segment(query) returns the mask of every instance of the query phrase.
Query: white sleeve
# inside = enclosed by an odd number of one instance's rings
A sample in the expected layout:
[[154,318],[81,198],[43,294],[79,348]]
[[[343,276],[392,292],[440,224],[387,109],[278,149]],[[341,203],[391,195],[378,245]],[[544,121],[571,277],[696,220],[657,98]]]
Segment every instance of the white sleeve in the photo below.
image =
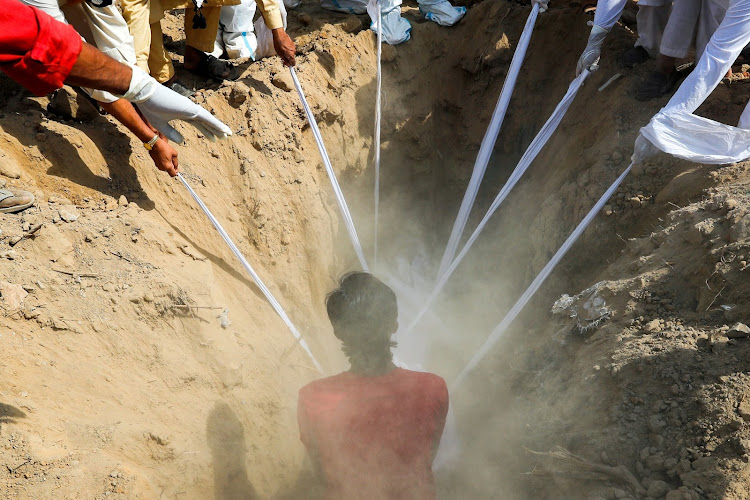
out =
[[619,19],[628,0],[598,0],[594,20],[594,24],[603,28],[609,31]]
[[102,52],[121,63],[136,64],[134,43],[126,22],[114,4],[106,7],[94,7],[83,1],[82,6],[92,35],[94,45]]
[[21,0],[21,2],[29,6],[34,7],[44,12],[58,21],[63,23],[68,24],[65,17],[60,8],[57,0]]
[[734,0],[730,5],[723,20],[711,38],[702,56],[689,76],[687,77],[662,111],[684,111],[692,114],[705,100],[721,81],[737,58],[742,50],[750,41],[750,0]]

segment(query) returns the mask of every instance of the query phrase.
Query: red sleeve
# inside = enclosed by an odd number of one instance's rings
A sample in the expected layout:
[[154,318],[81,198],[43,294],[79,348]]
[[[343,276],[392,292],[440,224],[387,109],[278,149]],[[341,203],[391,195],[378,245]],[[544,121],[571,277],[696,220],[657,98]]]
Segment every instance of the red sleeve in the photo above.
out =
[[43,12],[14,0],[0,0],[0,69],[29,90],[38,95],[45,95],[62,86],[77,60],[82,48],[82,40],[76,31],[70,26],[55,20]]

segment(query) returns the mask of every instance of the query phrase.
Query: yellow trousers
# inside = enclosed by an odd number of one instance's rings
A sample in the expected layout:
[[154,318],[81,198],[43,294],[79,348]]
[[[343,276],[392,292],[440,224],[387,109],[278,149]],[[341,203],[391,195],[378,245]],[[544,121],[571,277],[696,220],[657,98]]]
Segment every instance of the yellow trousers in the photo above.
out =
[[[174,68],[171,59],[163,46],[163,36],[160,23],[164,16],[164,11],[183,6],[185,0],[120,0],[122,11],[134,40],[137,65],[161,83],[168,81],[174,76]],[[201,9],[207,24],[206,29],[193,29],[193,18],[196,10],[192,7],[185,7],[185,24],[186,44],[203,52],[213,52],[218,29],[222,5],[238,5],[241,0],[217,0],[218,5],[205,6]],[[268,3],[275,0],[264,0]]]
[[120,0],[123,15],[133,38],[137,65],[161,83],[166,82],[174,76],[174,69],[171,59],[163,46],[163,36],[160,23],[164,16],[164,12],[160,0]]

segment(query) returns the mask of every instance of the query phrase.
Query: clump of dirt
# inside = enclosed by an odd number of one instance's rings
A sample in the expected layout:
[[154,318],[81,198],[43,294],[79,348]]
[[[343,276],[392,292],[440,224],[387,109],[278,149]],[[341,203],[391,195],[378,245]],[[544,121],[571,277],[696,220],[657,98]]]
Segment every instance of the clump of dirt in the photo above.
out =
[[[0,184],[30,187],[40,202],[22,215],[0,215],[0,447],[0,496],[14,498],[278,497],[294,491],[305,458],[296,427],[296,391],[320,375],[181,186],[155,170],[142,147],[107,116],[78,124],[47,113],[48,98],[33,98],[3,79],[0,147],[3,151]],[[750,348],[741,323],[749,324],[750,201],[748,163],[715,169],[660,156],[635,169],[496,350],[452,397],[461,445],[461,459],[437,473],[446,498],[747,498],[750,449],[747,366]],[[232,140],[209,144],[186,124],[177,125],[188,142],[178,148],[184,173],[286,309],[329,374],[346,368],[325,315],[322,299],[340,274],[357,266],[308,125],[277,57],[248,65],[241,81],[218,85],[179,75],[188,86],[201,89],[194,98],[236,130]],[[400,277],[402,313],[407,319],[430,287],[479,146],[530,8],[519,3],[478,1],[458,26],[446,30],[423,19],[412,1],[402,9],[415,28],[411,42],[385,51],[380,261],[377,272]],[[422,349],[422,366],[451,380],[574,227],[627,164],[638,129],[667,101],[635,104],[631,89],[651,66],[624,71],[613,62],[635,40],[632,32],[620,25],[608,36],[600,71],[589,78],[560,127],[465,260],[433,311],[441,328],[420,328],[399,343]],[[300,49],[298,70],[367,249],[372,246],[372,135],[375,82],[375,45],[365,17],[324,13],[315,2],[306,2],[290,16],[290,30]],[[555,6],[540,18],[470,226],[476,224],[525,149],[564,93],[587,35],[586,19],[576,6]],[[606,313],[582,330],[581,319],[548,312],[563,293],[573,296],[592,287]],[[743,82],[720,86],[700,113],[727,122],[736,121],[750,93]],[[170,49],[182,51],[179,12],[164,23]],[[617,71],[625,75],[601,92],[597,89]]]

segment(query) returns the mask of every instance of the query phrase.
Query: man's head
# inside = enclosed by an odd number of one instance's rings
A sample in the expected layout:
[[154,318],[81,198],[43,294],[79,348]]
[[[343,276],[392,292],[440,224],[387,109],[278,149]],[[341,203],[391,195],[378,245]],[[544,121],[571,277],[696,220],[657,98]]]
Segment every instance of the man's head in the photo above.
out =
[[353,369],[370,373],[378,372],[390,365],[392,359],[391,348],[396,344],[390,339],[398,326],[397,317],[398,311],[396,295],[389,287],[368,272],[353,272],[342,277],[338,288],[329,294],[326,299],[327,311],[336,336],[342,341],[345,354],[349,357]]

